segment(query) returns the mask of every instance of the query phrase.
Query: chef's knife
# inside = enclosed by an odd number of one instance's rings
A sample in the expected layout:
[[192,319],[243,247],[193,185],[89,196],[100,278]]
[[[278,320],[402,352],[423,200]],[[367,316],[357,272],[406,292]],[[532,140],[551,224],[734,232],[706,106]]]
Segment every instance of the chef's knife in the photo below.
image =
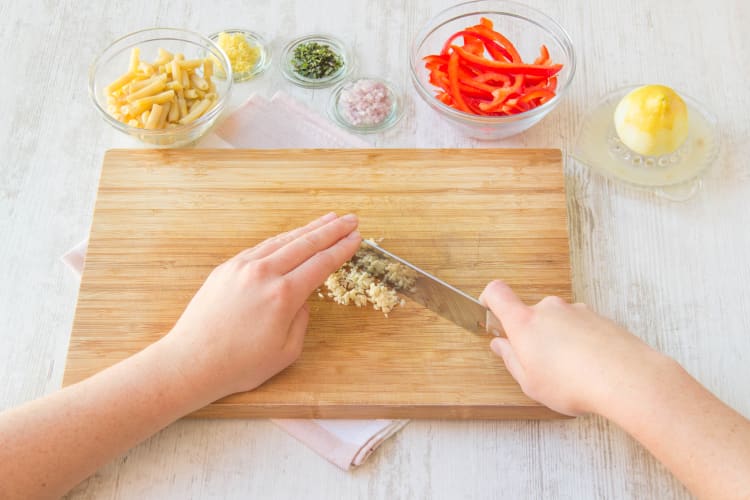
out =
[[354,264],[362,260],[363,256],[369,253],[386,263],[397,263],[413,271],[415,278],[412,286],[402,286],[394,285],[392,278],[388,276],[385,265],[368,266],[367,271],[378,279],[388,284],[404,295],[467,330],[473,333],[491,333],[497,335],[503,334],[503,330],[500,322],[489,309],[485,307],[476,299],[405,260],[387,251],[371,240],[364,240],[358,254],[360,258],[355,257]]

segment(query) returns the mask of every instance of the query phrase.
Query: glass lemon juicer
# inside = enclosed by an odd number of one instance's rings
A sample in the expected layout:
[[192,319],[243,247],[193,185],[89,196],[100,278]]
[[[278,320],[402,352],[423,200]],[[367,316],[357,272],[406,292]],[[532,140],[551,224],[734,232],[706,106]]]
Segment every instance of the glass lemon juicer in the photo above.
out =
[[716,118],[696,100],[678,91],[688,109],[688,136],[682,145],[674,152],[660,156],[646,156],[633,151],[619,139],[615,126],[614,117],[615,109],[623,97],[640,85],[620,88],[606,95],[585,117],[579,129],[572,157],[602,174],[638,188],[647,190],[673,201],[685,201],[697,193],[702,185],[702,176],[718,156],[720,145]]

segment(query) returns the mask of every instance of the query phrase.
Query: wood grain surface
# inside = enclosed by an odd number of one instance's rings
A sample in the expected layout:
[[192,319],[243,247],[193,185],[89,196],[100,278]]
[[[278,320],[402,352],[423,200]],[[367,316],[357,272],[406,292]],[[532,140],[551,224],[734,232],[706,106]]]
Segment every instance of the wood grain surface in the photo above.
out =
[[[114,147],[140,147],[98,119],[87,93],[87,72],[92,61],[111,41],[130,32],[153,26],[178,26],[207,34],[238,25],[262,32],[271,43],[275,63],[262,77],[233,87],[233,107],[255,92],[267,97],[282,89],[325,116],[331,91],[302,89],[285,81],[275,62],[287,40],[311,32],[330,32],[349,43],[360,73],[388,77],[405,91],[405,116],[395,129],[365,138],[375,147],[435,148],[538,147],[563,149],[570,228],[573,287],[576,299],[612,318],[676,360],[727,403],[750,416],[747,354],[750,350],[750,209],[750,130],[747,70],[750,65],[750,3],[745,0],[525,0],[560,23],[572,37],[578,62],[575,79],[558,107],[527,133],[501,141],[483,144],[459,134],[416,96],[409,79],[407,56],[410,40],[426,20],[455,0],[273,1],[106,0],[91,2],[30,0],[26,2],[0,2],[0,42],[7,71],[0,72],[0,275],[0,408],[7,408],[60,389],[80,283],[58,257],[89,234],[104,151]],[[613,424],[592,415],[579,419],[531,422],[418,420],[409,424],[353,473],[343,473],[266,420],[181,420],[100,470],[68,496],[74,499],[195,499],[199,498],[350,499],[685,499],[689,494],[650,454]],[[621,86],[646,82],[668,84],[697,99],[718,117],[723,152],[704,178],[703,190],[686,203],[671,203],[601,177],[569,158],[582,117],[598,98]]]
[[[329,211],[357,213],[363,235],[382,240],[382,245],[476,297],[491,278],[503,278],[527,302],[537,302],[550,292],[571,300],[568,229],[560,150],[407,150],[186,150],[162,151],[114,150],[105,156],[64,380],[66,386],[89,376],[146,347],[169,330],[212,268],[244,249]],[[371,308],[346,307],[312,294],[310,324],[302,357],[291,367],[254,391],[230,396],[196,413],[208,417],[343,418],[547,418],[559,416],[525,396],[501,363],[487,350],[488,335],[473,335],[412,301],[386,315]]]

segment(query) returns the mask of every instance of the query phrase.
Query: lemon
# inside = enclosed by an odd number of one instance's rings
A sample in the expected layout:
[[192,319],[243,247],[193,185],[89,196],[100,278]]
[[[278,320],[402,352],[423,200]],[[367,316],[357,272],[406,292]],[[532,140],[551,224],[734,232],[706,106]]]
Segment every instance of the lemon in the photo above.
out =
[[621,141],[632,150],[642,155],[649,156],[658,156],[671,153],[679,148],[684,142],[688,135],[688,111],[685,102],[673,89],[662,85],[647,85],[635,89],[624,96],[615,109],[614,118],[617,133]]

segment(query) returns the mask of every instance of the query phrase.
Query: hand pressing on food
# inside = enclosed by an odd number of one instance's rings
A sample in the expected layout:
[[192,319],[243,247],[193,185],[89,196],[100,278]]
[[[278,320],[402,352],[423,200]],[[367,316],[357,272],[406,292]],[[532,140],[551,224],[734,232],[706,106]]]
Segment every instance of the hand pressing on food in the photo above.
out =
[[501,321],[508,338],[492,339],[491,349],[503,359],[508,370],[528,396],[566,415],[596,413],[613,421],[639,441],[661,461],[699,498],[750,498],[750,421],[723,403],[691,377],[677,362],[655,350],[623,328],[593,312],[584,304],[569,304],[557,297],[548,297],[533,306],[525,305],[506,284],[495,280],[486,287],[480,298]]
[[301,352],[308,321],[307,297],[356,252],[361,240],[355,215],[340,217],[329,214],[305,226],[270,239],[233,257],[213,270],[170,332],[146,349],[81,382],[39,399],[0,413],[0,498],[57,498],[113,458],[179,418],[231,393],[253,389],[294,362]]
[[360,245],[361,237],[356,229],[358,222],[355,215],[340,217],[330,214],[305,226],[268,240],[253,248],[246,250],[214,269],[192,300],[170,333],[163,339],[177,358],[190,361],[192,383],[206,392],[206,403],[232,393],[251,390],[291,364],[301,353],[309,316],[306,301],[316,288],[354,254]]

